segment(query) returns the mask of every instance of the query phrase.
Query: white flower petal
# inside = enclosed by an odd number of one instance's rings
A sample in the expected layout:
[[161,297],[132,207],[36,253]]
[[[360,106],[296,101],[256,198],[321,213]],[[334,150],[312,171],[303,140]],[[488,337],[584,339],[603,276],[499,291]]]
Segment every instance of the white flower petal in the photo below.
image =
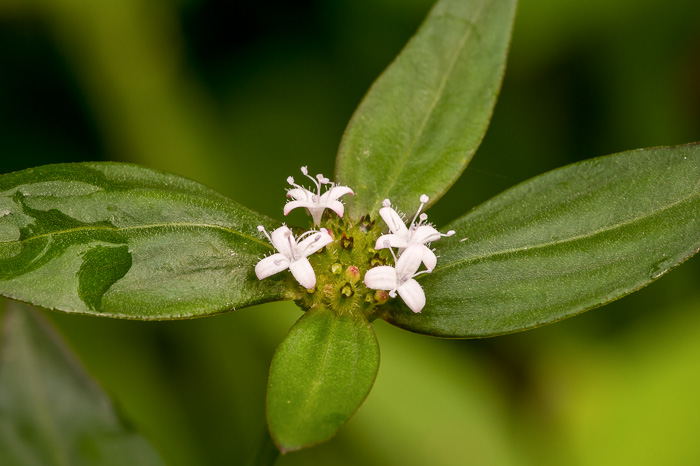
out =
[[419,284],[415,279],[409,279],[400,286],[397,291],[399,295],[410,309],[415,313],[420,313],[426,303],[425,293]]
[[292,248],[293,240],[292,232],[287,226],[283,225],[283,226],[276,229],[271,233],[271,241],[276,250],[278,251],[291,261],[294,257]]
[[325,207],[330,209],[334,211],[338,216],[342,218],[344,213],[344,206],[340,201],[335,200],[325,203]]
[[423,248],[423,255],[422,260],[427,269],[431,272],[435,267],[437,262],[437,258],[435,254],[431,249],[426,246],[422,246]]
[[396,273],[400,280],[412,277],[417,271],[424,259],[426,247],[422,245],[411,245],[401,254],[396,263]]
[[411,242],[416,243],[424,244],[439,240],[441,236],[438,230],[430,225],[421,225],[416,228],[413,232]]
[[355,195],[352,189],[348,187],[344,186],[333,186],[324,193],[321,197],[321,203],[333,201],[338,199],[342,196],[346,194]]
[[329,234],[326,229],[321,229],[318,233],[310,235],[299,243],[297,247],[297,250],[300,256],[306,257],[318,251],[325,246],[333,242],[333,238]]
[[287,196],[299,201],[304,201],[311,202],[311,198],[313,194],[309,191],[304,189],[296,188],[292,188],[287,191]]
[[277,253],[264,258],[257,263],[255,267],[255,272],[258,279],[261,280],[272,275],[280,272],[289,268],[290,262],[284,255]]
[[379,210],[380,215],[389,228],[391,232],[395,234],[408,235],[408,229],[405,224],[402,218],[398,214],[395,210],[390,207],[384,207]]
[[285,216],[289,214],[292,210],[296,208],[303,207],[308,208],[309,206],[313,206],[314,204],[306,201],[296,200],[295,201],[291,201],[286,203],[283,210]]
[[366,272],[364,279],[364,283],[368,288],[378,290],[384,290],[389,291],[397,288],[397,277],[396,270],[390,266],[379,266],[373,268]]
[[304,288],[313,289],[316,284],[316,279],[314,271],[308,259],[304,258],[301,258],[289,264],[289,269],[294,277]]
[[379,237],[375,245],[375,249],[382,249],[387,247],[386,244],[388,241],[389,246],[395,248],[404,248],[409,247],[405,237],[400,235],[394,234],[387,234]]

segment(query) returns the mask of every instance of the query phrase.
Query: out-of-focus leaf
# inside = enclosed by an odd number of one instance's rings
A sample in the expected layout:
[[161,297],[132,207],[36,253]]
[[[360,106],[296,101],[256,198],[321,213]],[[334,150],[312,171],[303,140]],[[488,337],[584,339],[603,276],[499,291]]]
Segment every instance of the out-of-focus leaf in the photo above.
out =
[[12,302],[4,318],[2,350],[0,357],[0,464],[11,466],[81,466],[160,465],[164,464],[152,446],[117,415],[109,399],[89,376],[49,324],[37,310]]
[[454,182],[465,168],[479,144],[487,128],[503,75],[516,4],[516,0],[443,0],[437,3],[415,36],[391,65],[376,81],[350,121],[340,146],[335,174],[339,182],[352,188],[357,195],[348,202],[349,214],[353,217],[378,210],[383,199],[388,198],[402,210],[413,209],[421,194],[426,193],[434,203]]
[[268,423],[273,439],[282,452],[286,452],[300,449],[327,440],[351,417],[367,396],[374,382],[379,365],[379,347],[373,329],[365,317],[346,314],[339,315],[327,309],[310,310],[294,325],[275,353],[270,370],[267,398],[267,413]]
[[0,176],[0,294],[47,308],[70,312],[136,319],[166,319],[201,316],[283,298],[283,289],[278,278],[272,277],[261,283],[254,274],[254,265],[260,257],[271,250],[271,246],[260,238],[257,225],[270,225],[270,220],[245,208],[197,183],[178,176],[131,165],[112,163],[50,165]]
[[435,244],[440,258],[434,272],[418,277],[427,297],[427,305],[421,314],[414,314],[404,307],[388,312],[383,318],[396,325],[415,332],[448,337],[482,337],[523,330],[566,318],[617,299],[646,285],[700,250],[700,143],[684,146],[643,149],[590,160],[563,167],[523,183],[492,199],[446,227],[457,231],[454,237],[443,239]]

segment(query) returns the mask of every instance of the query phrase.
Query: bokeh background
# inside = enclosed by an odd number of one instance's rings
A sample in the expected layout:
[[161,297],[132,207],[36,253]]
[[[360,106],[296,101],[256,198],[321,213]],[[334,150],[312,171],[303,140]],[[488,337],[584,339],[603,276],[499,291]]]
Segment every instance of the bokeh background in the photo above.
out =
[[[332,173],[337,146],[346,123],[372,81],[395,56],[429,10],[431,0],[244,0],[0,0],[0,173],[48,163],[99,160],[132,162],[189,176],[269,216],[282,220],[285,179],[307,164],[313,172]],[[700,260],[696,257],[641,291],[605,307],[537,330],[485,340],[449,341],[417,336],[377,321],[375,328],[383,351],[377,384],[362,408],[335,439],[316,448],[280,458],[279,465],[465,465],[700,465]],[[700,141],[700,3],[695,0],[526,0],[519,7],[507,73],[491,126],[479,151],[459,182],[430,212],[432,221],[443,224],[515,183],[580,159],[641,147]],[[189,321],[149,323],[49,314],[96,378],[117,401],[125,415],[154,443],[169,464],[180,466],[245,464],[264,427],[264,395],[268,366],[275,347],[301,312],[291,303],[277,303]]]

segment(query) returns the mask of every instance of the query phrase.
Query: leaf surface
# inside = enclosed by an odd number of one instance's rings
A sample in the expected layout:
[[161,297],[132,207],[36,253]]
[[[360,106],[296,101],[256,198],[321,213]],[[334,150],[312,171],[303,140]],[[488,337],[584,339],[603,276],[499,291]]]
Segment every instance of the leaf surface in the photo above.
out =
[[437,3],[419,30],[396,59],[373,85],[350,121],[341,143],[336,166],[336,180],[354,190],[357,195],[347,201],[350,216],[356,218],[366,213],[376,213],[383,199],[388,198],[403,211],[414,209],[420,195],[426,192],[434,203],[457,179],[473,156],[487,128],[503,75],[516,5],[516,0],[442,0]]
[[249,210],[197,183],[182,177],[132,165],[113,163],[52,164],[0,176],[0,294],[46,308],[78,313],[137,319],[168,319],[201,316],[284,298],[279,276],[260,282],[254,274],[255,263],[272,248],[258,233],[257,225],[271,226],[271,220]]
[[373,329],[364,316],[340,315],[325,309],[310,310],[294,325],[275,353],[270,370],[267,398],[267,411],[268,423],[273,439],[282,452],[297,450],[329,439],[357,410],[368,394],[375,380],[379,364],[379,347]]
[[86,466],[129,465],[140,466],[164,464],[157,453],[144,437],[136,432],[117,415],[110,400],[85,371],[48,322],[38,311],[17,303],[10,303],[4,319],[2,349],[0,356],[0,463],[9,466]]
[[589,160],[567,166],[529,180],[493,198],[444,228],[456,230],[456,235],[435,243],[439,260],[435,272],[417,277],[427,296],[427,304],[422,313],[416,315],[400,305],[383,317],[393,324],[412,331],[446,337],[483,337],[524,330],[563,319],[622,297],[650,283],[700,250],[700,143],[683,146],[642,149]]

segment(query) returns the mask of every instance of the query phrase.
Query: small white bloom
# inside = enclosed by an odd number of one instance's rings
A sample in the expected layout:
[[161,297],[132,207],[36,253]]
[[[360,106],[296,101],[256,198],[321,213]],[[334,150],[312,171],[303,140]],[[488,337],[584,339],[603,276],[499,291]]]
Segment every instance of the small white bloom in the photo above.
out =
[[258,230],[264,233],[278,252],[262,259],[255,265],[255,273],[260,280],[287,269],[289,269],[294,277],[304,288],[313,289],[316,283],[315,273],[307,257],[333,241],[333,239],[324,227],[319,231],[311,230],[301,235],[295,239],[292,232],[287,226],[283,226],[275,230],[269,235],[262,226],[258,226]]
[[412,245],[407,248],[395,263],[396,267],[382,266],[375,267],[366,272],[364,282],[367,287],[372,289],[389,291],[390,297],[396,297],[397,292],[409,308],[415,313],[421,312],[426,302],[424,291],[414,277],[424,273],[430,273],[429,269],[417,272],[423,260],[423,245]]
[[427,223],[427,214],[420,212],[429,199],[427,195],[423,194],[420,198],[421,203],[410,225],[407,227],[402,218],[391,206],[389,199],[383,200],[383,207],[379,211],[380,215],[389,228],[391,233],[379,237],[375,245],[375,249],[380,249],[390,247],[398,248],[400,255],[406,249],[413,245],[418,245],[422,247],[423,262],[430,271],[434,269],[437,259],[433,251],[426,245],[432,242],[439,240],[442,236],[448,237],[454,235],[455,231],[451,230],[444,234],[441,233],[431,225]]
[[[344,213],[344,205],[337,199],[346,194],[354,195],[354,192],[348,187],[337,185],[321,174],[318,174],[315,179],[308,174],[308,170],[305,166],[300,169],[303,174],[313,181],[317,189],[315,193],[295,183],[293,177],[288,177],[287,182],[294,187],[288,190],[287,197],[291,197],[293,200],[287,203],[284,208],[284,215],[288,215],[293,209],[300,207],[305,207],[312,216],[315,225],[319,225],[323,213],[326,208],[333,210],[341,218]],[[331,185],[322,195],[321,189],[323,185]]]

